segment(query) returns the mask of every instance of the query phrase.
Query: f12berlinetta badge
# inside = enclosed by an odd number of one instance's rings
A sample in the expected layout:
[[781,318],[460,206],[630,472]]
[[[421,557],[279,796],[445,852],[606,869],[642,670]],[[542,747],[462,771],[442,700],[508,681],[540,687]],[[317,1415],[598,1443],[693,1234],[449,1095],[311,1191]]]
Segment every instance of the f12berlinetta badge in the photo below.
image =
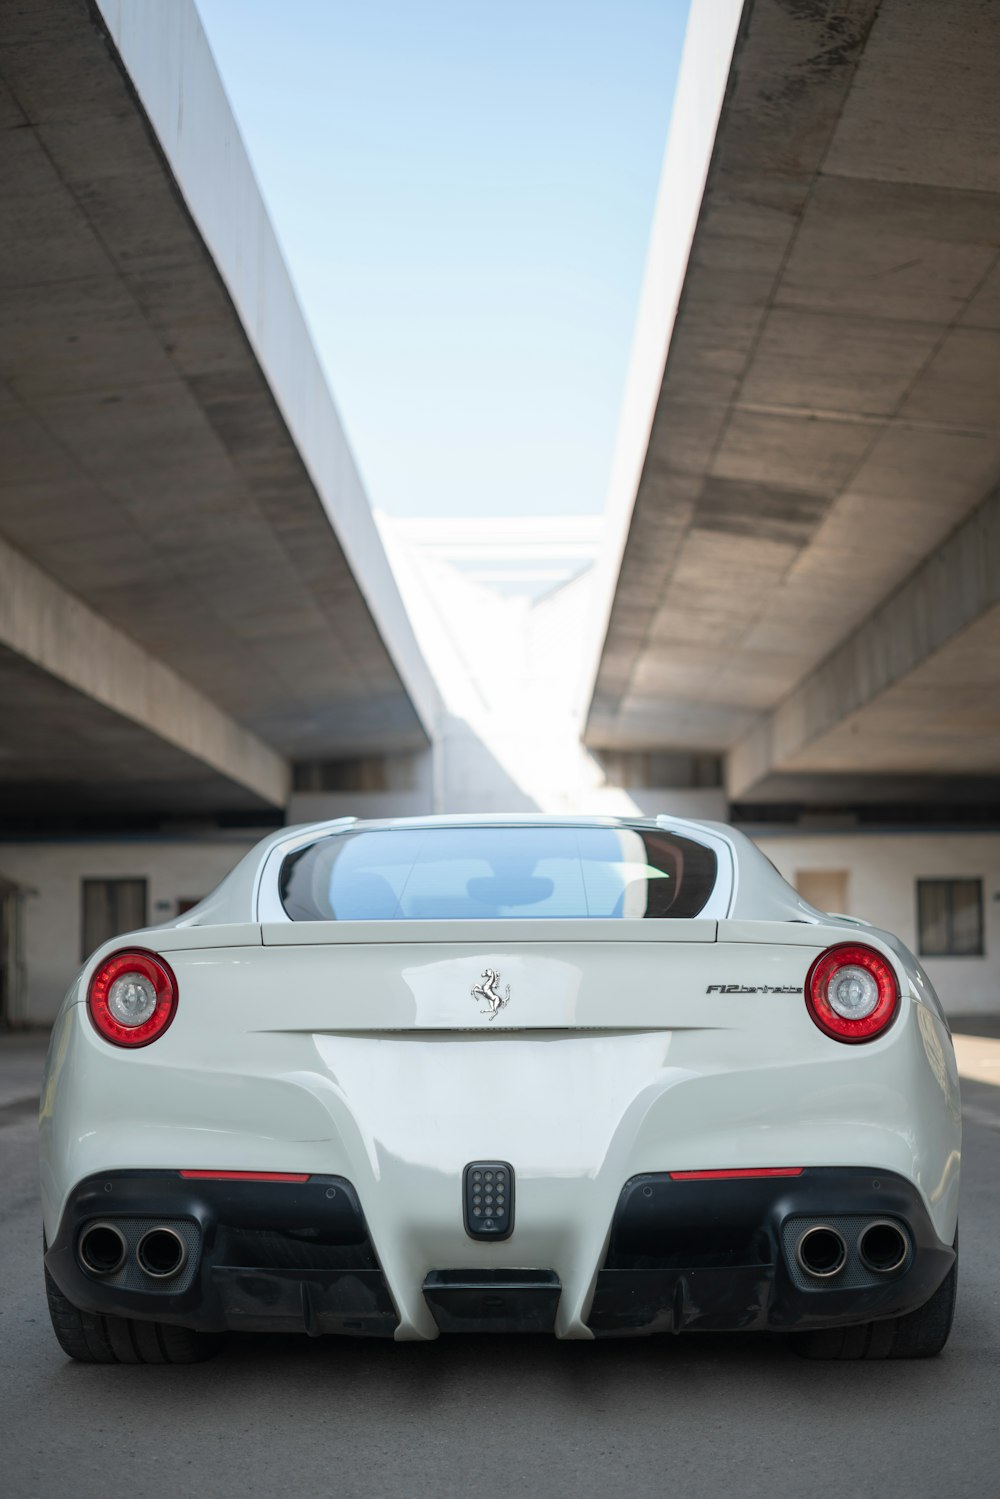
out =
[[[486,970],[481,974],[482,982],[473,986],[470,993],[473,998],[486,1000],[489,1010],[489,1021],[495,1020],[500,1011],[510,1002],[510,988],[509,983],[505,989],[505,993],[501,995],[499,989],[500,972],[496,970]],[[480,1013],[488,1013],[481,1009]]]
[[707,987],[706,993],[731,994],[802,994],[803,990],[802,985],[748,985],[729,983],[731,984],[712,984]]

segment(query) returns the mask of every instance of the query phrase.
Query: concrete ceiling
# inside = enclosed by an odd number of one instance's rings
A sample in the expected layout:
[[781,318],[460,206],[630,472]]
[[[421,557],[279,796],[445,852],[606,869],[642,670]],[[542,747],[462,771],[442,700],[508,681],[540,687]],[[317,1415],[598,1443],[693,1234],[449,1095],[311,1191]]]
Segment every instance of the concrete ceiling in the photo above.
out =
[[[939,637],[922,639],[919,592],[894,627],[912,640],[893,668],[846,693],[844,677],[866,660],[863,631],[881,628],[882,658],[894,654],[875,615],[991,496],[1000,478],[1000,94],[996,89],[1000,7],[981,0],[748,0],[742,22],[589,714],[586,740],[598,748],[684,747],[729,752],[732,795],[782,794],[782,773],[939,775],[1000,772],[1000,624],[986,595],[980,620],[958,606],[944,613]],[[807,723],[792,695],[810,693],[828,706]],[[933,706],[933,747],[913,729]],[[962,589],[961,569],[952,569],[947,585]]]
[[[106,35],[88,0],[23,0],[4,7],[0,78],[0,538],[242,726],[288,759],[324,758],[424,744],[424,728],[222,282]],[[360,488],[345,444],[340,481]],[[4,709],[17,713],[16,682],[6,678]],[[0,748],[10,768],[11,744],[0,721]]]
[[176,814],[267,811],[268,802],[127,717],[116,713],[0,646],[0,700],[4,705],[3,731],[0,737],[0,815],[6,824],[23,826],[46,821],[54,811],[64,820],[81,816],[90,821],[101,814]]

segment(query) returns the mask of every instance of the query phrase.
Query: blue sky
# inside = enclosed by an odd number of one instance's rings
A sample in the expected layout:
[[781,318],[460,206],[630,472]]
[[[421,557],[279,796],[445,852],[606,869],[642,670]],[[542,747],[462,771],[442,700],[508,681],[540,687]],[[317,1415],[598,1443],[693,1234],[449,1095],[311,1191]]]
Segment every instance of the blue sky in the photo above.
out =
[[199,10],[373,504],[395,515],[595,514],[603,505],[650,226],[688,8],[687,0],[516,0],[493,6],[455,0],[198,0]]

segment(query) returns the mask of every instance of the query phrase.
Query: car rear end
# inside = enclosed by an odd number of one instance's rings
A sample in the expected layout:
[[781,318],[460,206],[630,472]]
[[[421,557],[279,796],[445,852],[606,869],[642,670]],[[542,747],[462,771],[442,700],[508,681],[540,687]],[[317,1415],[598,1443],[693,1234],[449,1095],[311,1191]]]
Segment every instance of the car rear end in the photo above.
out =
[[[87,1311],[212,1330],[245,1329],[431,1338],[455,1330],[551,1331],[564,1339],[688,1330],[824,1328],[898,1316],[927,1302],[954,1263],[960,1141],[957,1082],[947,1028],[888,939],[816,923],[697,915],[658,920],[505,916],[419,919],[384,914],[374,919],[287,919],[166,930],[135,942],[170,972],[169,1023],[134,1047],[101,1029],[102,952],[88,966],[54,1033],[42,1117],[47,1267],[65,1296]],[[874,1008],[865,1009],[865,972],[875,987]],[[841,995],[841,1035],[830,1000]]]

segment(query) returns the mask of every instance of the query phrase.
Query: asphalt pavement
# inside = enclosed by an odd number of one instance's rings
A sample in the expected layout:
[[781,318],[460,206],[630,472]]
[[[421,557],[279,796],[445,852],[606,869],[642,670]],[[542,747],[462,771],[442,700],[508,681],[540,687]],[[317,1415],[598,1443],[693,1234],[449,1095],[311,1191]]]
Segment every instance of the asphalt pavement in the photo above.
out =
[[[42,1289],[34,1108],[44,1043],[33,1037],[0,1039],[0,1486],[5,1499],[166,1499],[328,1495],[341,1499],[433,1499],[630,1496],[870,1499],[923,1496],[990,1499],[1000,1486],[1000,1084],[965,1081],[966,1132],[963,1168],[962,1265],[956,1327],[945,1353],[933,1361],[859,1364],[803,1363],[777,1337],[709,1335],[587,1344],[512,1338],[451,1338],[424,1345],[241,1335],[212,1363],[191,1367],[81,1366],[66,1360],[51,1335]],[[995,1019],[978,1033],[1000,1035]]]

